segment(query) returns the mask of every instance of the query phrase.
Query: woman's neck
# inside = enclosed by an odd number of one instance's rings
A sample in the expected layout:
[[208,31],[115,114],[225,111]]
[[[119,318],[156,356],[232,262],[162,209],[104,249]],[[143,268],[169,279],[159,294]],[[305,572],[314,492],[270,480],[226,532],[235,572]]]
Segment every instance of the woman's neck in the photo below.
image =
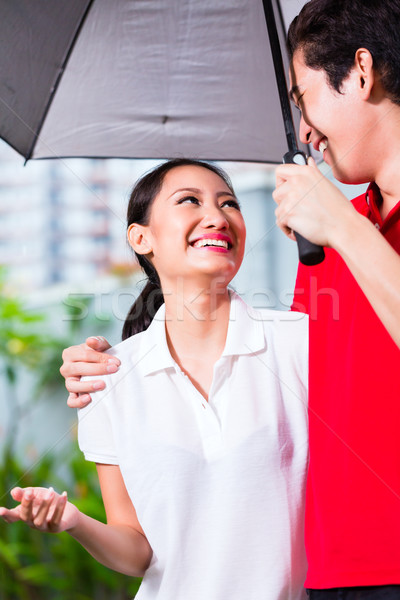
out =
[[203,359],[208,358],[215,362],[219,357],[224,349],[228,327],[230,310],[230,301],[229,292],[226,287],[215,287],[215,289],[199,289],[193,288],[182,293],[164,294],[166,313],[166,329],[167,339],[172,356],[179,364],[183,365],[186,359]]
[[230,309],[230,297],[226,287],[213,290],[208,289],[196,290],[192,289],[190,293],[180,294],[164,294],[166,311],[166,335],[169,348],[172,357],[203,397],[207,400],[212,384],[214,366],[220,357],[225,347],[229,321]]

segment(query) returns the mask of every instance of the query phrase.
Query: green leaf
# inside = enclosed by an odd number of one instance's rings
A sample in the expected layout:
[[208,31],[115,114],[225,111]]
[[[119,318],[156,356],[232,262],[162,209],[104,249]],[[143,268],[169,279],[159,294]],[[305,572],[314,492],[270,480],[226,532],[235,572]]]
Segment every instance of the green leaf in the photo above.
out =
[[21,580],[31,584],[45,584],[49,579],[49,570],[46,564],[34,564],[18,569],[17,575]]
[[8,567],[15,570],[21,567],[20,562],[18,558],[18,555],[21,549],[20,544],[16,543],[12,544],[7,543],[0,539],[0,558],[6,563]]

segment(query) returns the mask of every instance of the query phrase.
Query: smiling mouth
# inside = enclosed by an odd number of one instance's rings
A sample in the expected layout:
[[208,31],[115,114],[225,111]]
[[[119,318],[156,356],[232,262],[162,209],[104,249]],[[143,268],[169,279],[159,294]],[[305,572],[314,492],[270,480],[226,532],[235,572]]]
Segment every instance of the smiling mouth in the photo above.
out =
[[319,144],[318,150],[323,154],[324,152],[328,147],[328,142],[326,138],[324,138]]
[[229,250],[232,248],[232,244],[227,241],[223,240],[213,239],[201,239],[196,241],[191,245],[195,248],[212,247],[217,247]]

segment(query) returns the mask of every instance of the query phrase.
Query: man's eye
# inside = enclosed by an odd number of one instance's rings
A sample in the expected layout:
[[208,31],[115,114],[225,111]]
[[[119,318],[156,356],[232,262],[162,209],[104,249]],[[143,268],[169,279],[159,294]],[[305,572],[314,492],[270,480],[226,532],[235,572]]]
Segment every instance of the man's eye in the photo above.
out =
[[292,103],[297,110],[301,111],[300,101],[304,93],[297,97],[293,96],[295,95],[291,96]]
[[192,196],[188,196],[178,200],[177,204],[190,203],[195,204],[199,204],[199,200],[196,197]]
[[295,104],[299,111],[300,110],[301,112],[301,99],[303,98],[304,94],[305,93],[301,94],[297,99],[297,102]]

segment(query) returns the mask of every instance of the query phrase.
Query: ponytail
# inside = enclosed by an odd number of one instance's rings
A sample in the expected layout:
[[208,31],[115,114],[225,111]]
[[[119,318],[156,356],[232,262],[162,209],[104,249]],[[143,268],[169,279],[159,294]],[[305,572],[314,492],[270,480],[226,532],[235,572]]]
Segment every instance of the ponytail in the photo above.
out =
[[160,284],[160,280],[156,271],[149,261],[143,256],[137,256],[142,267],[148,276],[148,280],[144,288],[139,296],[133,304],[125,320],[122,332],[122,341],[139,332],[146,330],[149,326],[160,306],[164,303],[164,299]]

